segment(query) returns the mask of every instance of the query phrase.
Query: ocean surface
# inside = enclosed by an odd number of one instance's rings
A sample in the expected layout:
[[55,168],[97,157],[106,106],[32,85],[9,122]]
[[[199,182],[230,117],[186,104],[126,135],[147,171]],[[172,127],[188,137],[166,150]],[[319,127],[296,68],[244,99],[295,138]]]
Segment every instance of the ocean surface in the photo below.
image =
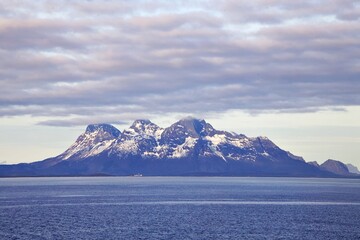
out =
[[0,178],[0,239],[177,239],[181,240],[186,239],[299,239],[360,239],[360,179],[272,178],[188,177],[54,177],[50,178]]

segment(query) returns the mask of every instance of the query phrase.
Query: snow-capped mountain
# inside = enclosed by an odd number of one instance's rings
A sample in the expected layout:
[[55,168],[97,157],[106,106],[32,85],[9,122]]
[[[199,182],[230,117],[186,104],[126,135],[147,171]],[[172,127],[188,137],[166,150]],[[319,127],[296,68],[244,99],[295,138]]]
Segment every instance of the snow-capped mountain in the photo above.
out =
[[90,124],[86,129],[85,133],[81,134],[73,145],[62,154],[58,157],[61,159],[79,159],[88,157],[96,155],[104,151],[110,147],[112,143],[114,143],[119,136],[121,132],[114,127],[108,124]]
[[244,135],[214,129],[210,123],[194,118],[184,118],[167,128],[162,128],[148,120],[137,120],[127,129],[121,131],[108,124],[90,124],[86,129],[66,151],[56,157],[29,164],[12,165],[6,170],[0,169],[0,175],[131,175],[140,173],[144,175],[203,175],[268,176],[331,176],[335,175],[313,164],[308,164],[301,158],[281,149],[266,137],[248,137]]
[[170,159],[208,157],[221,159],[226,162],[229,160],[246,161],[255,161],[259,158],[267,158],[272,161],[280,161],[283,157],[303,161],[302,158],[284,152],[268,139],[265,137],[249,138],[244,135],[215,130],[211,125],[203,120],[189,118],[185,118],[164,129],[160,127],[148,120],[136,120],[129,128],[124,130],[122,133],[110,125],[105,124],[97,125],[89,125],[86,130],[71,147],[58,157],[63,160],[72,159],[70,160],[81,159],[98,155],[104,152],[109,156],[125,157],[148,158],[161,159],[166,158]]
[[165,130],[148,120],[136,120],[130,127],[129,129],[124,130],[120,137],[117,139],[111,147],[111,150],[109,151],[109,155],[117,155],[118,157],[133,156],[141,156],[145,157],[147,156],[151,156],[155,157],[157,153],[157,147],[159,146],[159,142],[161,138],[161,134]]

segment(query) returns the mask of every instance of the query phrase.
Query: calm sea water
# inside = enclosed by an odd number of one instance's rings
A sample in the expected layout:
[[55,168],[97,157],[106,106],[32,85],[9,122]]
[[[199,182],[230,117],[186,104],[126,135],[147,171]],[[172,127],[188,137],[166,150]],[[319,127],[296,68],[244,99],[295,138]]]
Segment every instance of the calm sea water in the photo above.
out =
[[0,179],[0,239],[207,239],[360,239],[360,179],[311,179],[289,178],[243,178],[189,177],[75,177],[73,178],[20,178]]

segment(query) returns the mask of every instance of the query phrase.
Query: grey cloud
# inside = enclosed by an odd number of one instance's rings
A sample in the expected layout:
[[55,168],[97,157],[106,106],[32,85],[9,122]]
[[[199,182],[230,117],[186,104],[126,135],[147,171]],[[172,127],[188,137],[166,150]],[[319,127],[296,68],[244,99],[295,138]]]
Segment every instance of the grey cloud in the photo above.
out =
[[118,124],[120,125],[127,124],[127,122],[119,121],[109,121],[109,116],[105,117],[107,118],[89,118],[91,117],[83,118],[70,118],[63,120],[49,120],[41,121],[37,124],[39,125],[52,126],[71,127],[80,125],[93,124],[105,123],[112,124]]
[[14,50],[19,49],[28,49],[45,50],[53,48],[62,48],[66,49],[81,48],[82,46],[77,43],[71,34],[75,32],[81,31],[83,34],[91,31],[90,27],[85,25],[91,23],[91,22],[84,23],[70,20],[28,19],[7,19],[1,20],[0,31],[0,48],[5,49],[10,49]]
[[[272,1],[264,0],[242,1],[230,0],[226,0],[219,3],[219,8],[226,12],[228,17],[236,22],[243,23],[258,23],[268,25],[277,24],[293,20],[314,20],[320,17],[333,17],[344,20],[354,20],[355,14],[360,8],[358,1],[352,0],[341,0],[319,1],[313,1],[309,0],[301,1],[277,0]],[[347,18],[343,16],[350,16]]]
[[[118,2],[110,1],[100,8],[98,15],[95,9],[101,3],[81,1],[61,7],[61,3],[42,1],[38,3],[25,2],[20,12],[15,6],[8,5],[6,9],[11,12],[0,25],[2,40],[0,44],[0,55],[2,62],[0,69],[0,116],[22,116],[43,117],[48,118],[40,123],[47,125],[80,125],[95,121],[114,122],[120,119],[125,121],[143,116],[149,118],[157,114],[181,114],[195,113],[199,115],[236,109],[251,112],[286,111],[313,111],[324,108],[335,109],[339,107],[360,104],[359,91],[360,63],[358,59],[360,52],[360,27],[356,21],[338,17],[329,21],[328,16],[337,16],[358,11],[358,5],[351,1],[332,1],[328,4],[287,1],[271,1],[273,8],[256,11],[252,9],[263,8],[265,1],[257,0],[246,4],[236,1],[222,1],[218,10],[208,8],[213,4],[218,7],[219,2],[198,2],[192,7],[187,3],[176,3],[178,13],[167,2],[157,1],[145,5],[129,2],[122,6]],[[247,31],[243,29],[257,21],[264,25]],[[232,15],[241,8],[241,22]],[[284,22],[300,18],[304,20],[289,24]],[[41,18],[48,11],[55,16]],[[262,19],[259,15],[263,11],[269,11]],[[114,8],[124,9],[115,13]],[[27,21],[22,19],[27,12]],[[88,8],[94,9],[87,13]]]

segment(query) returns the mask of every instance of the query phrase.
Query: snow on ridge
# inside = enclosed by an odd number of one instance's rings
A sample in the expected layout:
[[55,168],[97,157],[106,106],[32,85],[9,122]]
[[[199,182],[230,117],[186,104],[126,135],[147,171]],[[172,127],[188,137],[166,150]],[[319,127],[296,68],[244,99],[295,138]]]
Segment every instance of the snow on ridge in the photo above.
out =
[[222,143],[226,143],[227,141],[225,134],[216,134],[212,136],[208,136],[204,137],[204,139],[209,141],[214,145],[216,146]]
[[246,137],[242,138],[237,137],[233,135],[231,135],[235,137],[230,137],[225,135],[227,134],[221,133],[223,134],[216,134],[212,136],[208,136],[204,137],[204,139],[209,141],[216,147],[221,144],[225,144],[226,143],[235,146],[239,148],[243,148],[248,146],[250,144],[250,140],[247,138]]
[[225,157],[224,155],[220,149],[220,145],[227,144],[228,144],[241,149],[245,148],[249,148],[251,145],[251,140],[247,137],[231,133],[228,134],[227,132],[221,132],[223,133],[218,133],[211,136],[207,136],[203,138],[208,141],[208,146],[212,153],[220,157],[225,161],[227,161],[226,158],[229,158],[233,160],[241,160],[243,157],[238,154],[234,153],[229,154]]
[[144,125],[144,121],[146,120],[136,120],[132,126],[124,131],[124,133],[133,136],[139,136],[143,138],[148,139],[152,137],[156,139],[158,141],[161,137],[161,135],[164,130],[165,129],[161,128],[147,120]]
[[160,153],[156,151],[146,151],[141,155],[144,157],[153,157],[160,158]]
[[96,131],[92,132],[86,132],[79,137],[75,143],[70,146],[64,153],[60,155],[62,159],[66,160],[72,157],[76,157],[76,158],[93,156],[98,154],[110,147],[111,145],[115,140],[115,138],[109,140],[109,136],[105,133],[99,134],[99,130]]
[[177,158],[186,157],[191,149],[194,147],[198,139],[196,138],[191,137],[187,137],[184,143],[175,147],[173,152],[171,156],[173,158]]
[[160,128],[156,130],[154,134],[156,140],[159,141],[161,137],[161,136],[165,129],[164,128]]
[[97,143],[85,141],[79,144],[75,143],[67,150],[62,154],[60,155],[62,159],[66,160],[72,157],[80,158],[83,157],[88,157],[96,155],[109,148],[115,140],[116,139],[111,139],[113,140],[106,140],[101,142],[97,142]]
[[96,155],[102,152],[111,146],[111,144],[116,140],[114,139],[112,140],[110,140],[99,143],[93,147],[88,155],[90,156],[95,155]]
[[115,147],[118,153],[124,152],[125,153],[129,153],[136,154],[138,150],[138,145],[135,139],[131,138],[133,139],[122,140],[124,141],[117,142],[116,147]]
[[116,152],[119,154],[123,153],[130,154],[139,154],[139,153],[143,156],[153,156],[157,157],[160,156],[160,153],[156,151],[145,151],[141,154],[139,147],[139,141],[146,139],[155,139],[157,147],[159,145],[159,141],[162,133],[164,129],[159,127],[156,125],[149,122],[149,124],[142,124],[142,121],[135,121],[133,125],[129,128],[123,131],[123,134],[121,138],[119,138],[114,147]]
[[221,152],[219,151],[217,146],[214,146],[208,142],[208,146],[212,153],[220,157],[226,162],[228,161],[226,159]]

